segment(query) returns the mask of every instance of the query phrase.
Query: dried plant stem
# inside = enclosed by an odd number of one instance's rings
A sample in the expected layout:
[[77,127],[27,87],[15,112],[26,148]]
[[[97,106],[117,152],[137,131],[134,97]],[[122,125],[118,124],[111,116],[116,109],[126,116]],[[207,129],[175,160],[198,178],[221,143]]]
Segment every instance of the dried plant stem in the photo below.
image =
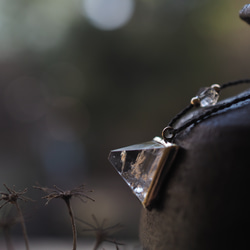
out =
[[12,243],[10,235],[9,228],[5,228],[3,231],[4,235],[4,237],[6,244],[7,250],[12,250],[14,249]]
[[[76,250],[77,244],[77,234],[75,220],[73,213],[73,210],[72,210],[70,201],[72,197],[75,197],[79,199],[83,202],[86,202],[85,198],[86,199],[94,201],[91,197],[87,196],[85,192],[85,186],[81,185],[77,187],[70,190],[63,190],[57,186],[55,184],[53,188],[42,187],[40,186],[34,186],[34,188],[39,189],[49,194],[41,198],[47,199],[46,205],[52,200],[58,198],[63,199],[66,203],[71,220],[72,229],[73,237],[73,250]],[[92,191],[87,191],[90,192]]]
[[24,219],[22,212],[17,202],[15,202],[15,205],[17,209],[18,213],[20,217],[20,221],[22,228],[23,235],[24,237],[26,248],[28,250],[29,250],[29,245],[27,232]]
[[96,241],[95,245],[93,249],[93,250],[97,250],[100,245],[100,242]]
[[76,225],[73,212],[72,207],[71,209],[70,199],[64,199],[67,205],[69,214],[71,219],[72,230],[73,236],[73,250],[76,250],[77,246],[77,234]]

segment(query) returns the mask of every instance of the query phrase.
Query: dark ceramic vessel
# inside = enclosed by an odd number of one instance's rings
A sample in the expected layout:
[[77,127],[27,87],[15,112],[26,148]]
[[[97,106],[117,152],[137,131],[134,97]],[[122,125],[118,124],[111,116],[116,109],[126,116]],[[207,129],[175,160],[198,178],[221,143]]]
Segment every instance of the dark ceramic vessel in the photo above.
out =
[[[199,250],[250,249],[249,233],[250,217],[249,193],[250,189],[250,101],[247,100],[217,113],[205,120],[187,129],[177,136],[175,141],[181,148],[161,191],[158,204],[150,211],[142,209],[140,228],[140,238],[144,249],[169,250]],[[182,124],[191,116],[195,116],[204,111],[198,110],[183,118],[178,124]]]

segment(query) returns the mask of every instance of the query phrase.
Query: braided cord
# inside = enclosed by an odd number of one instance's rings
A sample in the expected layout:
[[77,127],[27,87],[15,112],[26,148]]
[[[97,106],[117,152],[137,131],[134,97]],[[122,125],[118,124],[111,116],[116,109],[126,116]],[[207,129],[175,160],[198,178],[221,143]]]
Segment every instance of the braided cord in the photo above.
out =
[[250,79],[241,79],[243,80],[239,80],[226,83],[220,86],[222,87],[219,88],[223,89],[228,88],[226,87],[238,85],[244,83],[250,83]]
[[168,126],[173,126],[174,123],[178,120],[190,110],[193,108],[193,105],[191,104],[189,105],[180,112],[169,122]]
[[183,125],[176,129],[173,129],[171,132],[171,133],[173,136],[172,138],[178,133],[182,131],[193,124],[194,124],[201,121],[205,119],[214,113],[215,113],[221,110],[228,108],[233,105],[246,100],[249,99],[250,99],[250,94],[237,98],[233,99],[231,102],[220,104],[222,105],[216,106],[212,109],[207,111],[203,114],[199,116],[196,118],[190,120]]
[[[167,127],[163,129],[163,132],[162,132],[164,140],[169,141],[173,140],[174,136],[191,125],[203,120],[214,113],[229,107],[239,102],[246,100],[250,98],[250,94],[242,97],[236,98],[230,102],[221,104],[222,105],[216,106],[212,109],[207,111],[203,114],[196,118],[190,120],[180,127],[176,129],[172,127],[175,123],[177,121],[184,115],[194,107],[196,105],[194,104],[191,99],[191,103],[174,117],[169,123]],[[237,85],[245,83],[250,83],[250,79],[241,79],[243,80],[239,80],[225,83],[220,86],[218,91],[224,89],[228,87]],[[212,87],[214,86],[213,84]]]
[[[189,105],[180,112],[169,122],[168,126],[173,126],[176,121],[178,120],[189,111],[195,106],[192,104]],[[224,89],[228,87],[237,85],[245,83],[250,83],[250,79],[242,79],[240,80],[234,81],[225,83],[220,86],[220,89]]]

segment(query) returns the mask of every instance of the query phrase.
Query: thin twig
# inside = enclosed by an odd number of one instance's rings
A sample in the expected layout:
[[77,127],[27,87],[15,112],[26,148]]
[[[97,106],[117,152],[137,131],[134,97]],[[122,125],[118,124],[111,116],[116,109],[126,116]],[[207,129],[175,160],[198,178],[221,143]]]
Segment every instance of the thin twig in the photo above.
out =
[[88,191],[85,190],[85,186],[81,185],[77,187],[70,190],[64,190],[55,185],[54,184],[53,188],[44,187],[38,186],[34,186],[34,188],[44,191],[47,195],[41,198],[46,199],[47,199],[47,201],[44,205],[48,205],[49,202],[54,199],[60,198],[64,200],[67,206],[68,210],[71,220],[72,231],[73,237],[73,250],[76,250],[77,244],[77,234],[76,225],[70,201],[72,197],[76,197],[77,198],[81,200],[79,201],[85,202],[88,200],[94,201],[94,199],[93,199],[86,194],[86,192],[92,192],[92,190]]
[[71,206],[70,199],[66,199],[68,200],[65,200],[68,210],[71,220],[72,229],[73,237],[73,250],[76,250],[77,246],[77,234],[76,225],[73,213],[73,211]]
[[11,239],[10,235],[10,231],[9,227],[7,227],[3,229],[4,238],[6,243],[7,250],[14,250]]
[[21,227],[22,225],[22,230],[25,242],[26,248],[28,250],[29,250],[29,244],[27,232],[24,218],[21,210],[18,203],[16,201],[15,205],[17,209],[20,219]]
[[23,215],[18,203],[18,200],[27,201],[33,201],[33,200],[29,198],[24,196],[24,195],[27,191],[27,188],[26,188],[22,191],[15,191],[14,187],[14,185],[12,189],[10,188],[5,184],[4,185],[4,186],[8,192],[9,193],[4,192],[0,192],[1,195],[0,200],[5,202],[1,205],[0,204],[0,209],[2,208],[9,203],[15,205],[19,215],[21,224],[26,247],[27,250],[29,250],[29,246],[27,232]]

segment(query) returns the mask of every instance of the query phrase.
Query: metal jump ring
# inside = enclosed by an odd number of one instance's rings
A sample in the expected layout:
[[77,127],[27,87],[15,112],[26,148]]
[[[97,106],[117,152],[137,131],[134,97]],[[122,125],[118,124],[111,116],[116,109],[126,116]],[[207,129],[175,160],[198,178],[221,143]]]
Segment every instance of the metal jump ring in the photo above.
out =
[[170,126],[168,126],[164,128],[162,132],[162,136],[165,141],[170,141],[174,136],[174,128]]

